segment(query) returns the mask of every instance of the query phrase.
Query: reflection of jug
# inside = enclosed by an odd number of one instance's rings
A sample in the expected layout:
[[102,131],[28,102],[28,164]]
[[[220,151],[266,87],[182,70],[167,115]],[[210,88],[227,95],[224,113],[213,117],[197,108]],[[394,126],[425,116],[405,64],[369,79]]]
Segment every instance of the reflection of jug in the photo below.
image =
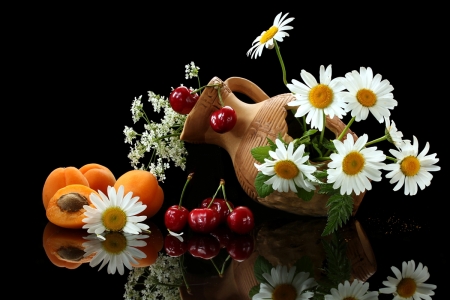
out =
[[[209,85],[222,83],[221,94],[224,105],[231,106],[237,113],[237,123],[231,131],[221,134],[215,132],[210,126],[209,117],[215,111],[221,108],[217,90],[213,87],[206,87],[194,107],[187,117],[180,139],[190,143],[204,143],[217,145],[225,149],[231,157],[237,178],[240,184],[249,197],[269,207],[278,209],[301,215],[320,216],[327,216],[326,203],[329,197],[325,195],[315,194],[311,202],[301,201],[294,192],[282,193],[276,191],[264,198],[258,197],[254,183],[258,171],[254,165],[256,161],[251,154],[251,148],[267,145],[267,137],[274,141],[280,134],[287,142],[293,139],[288,134],[288,126],[285,119],[287,115],[286,104],[295,99],[292,93],[282,94],[271,98],[252,82],[246,79],[238,77],[232,77],[223,82],[215,76],[209,83]],[[346,127],[338,117],[331,119],[327,117],[326,127],[337,136]],[[355,214],[362,200],[364,192],[357,196],[353,196],[354,200],[353,216]],[[251,99],[256,103],[246,103],[237,98],[233,92],[242,93]],[[353,134],[355,141],[357,137],[353,132],[348,131]]]

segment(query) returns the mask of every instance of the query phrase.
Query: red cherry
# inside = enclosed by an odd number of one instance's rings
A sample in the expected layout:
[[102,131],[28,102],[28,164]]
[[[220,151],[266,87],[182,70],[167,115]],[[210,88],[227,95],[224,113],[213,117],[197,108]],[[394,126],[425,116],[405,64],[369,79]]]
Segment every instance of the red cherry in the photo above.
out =
[[229,106],[225,106],[220,109],[212,113],[210,117],[210,125],[214,131],[218,132],[219,133],[224,133],[231,130],[235,125],[237,121],[237,117],[235,112],[234,109]]
[[231,211],[227,218],[227,223],[230,229],[234,232],[241,234],[246,234],[250,232],[254,227],[254,217],[252,211],[248,208],[244,206],[239,206],[235,208]]
[[[221,198],[214,198],[213,203],[211,203],[210,208],[214,209],[215,210],[219,213],[219,223],[225,223],[226,219],[230,212],[225,200]],[[202,201],[201,205],[202,209],[208,207],[213,198],[209,197]],[[228,200],[228,204],[232,207],[230,208],[234,208],[234,205],[230,202]]]
[[192,90],[184,86],[179,86],[170,93],[169,100],[171,106],[174,111],[181,114],[188,114],[192,109],[196,103],[199,97],[198,93],[191,94]]
[[205,259],[210,259],[216,256],[220,251],[220,245],[218,241],[213,237],[209,235],[198,235],[198,234],[191,237],[188,243],[188,250],[191,255],[195,257],[199,257]]
[[185,226],[188,220],[189,212],[185,207],[177,205],[173,205],[169,207],[165,213],[164,217],[164,221],[165,225],[168,229],[177,233],[179,233]]
[[188,242],[184,240],[183,242],[181,241],[176,237],[169,234],[165,237],[164,244],[165,251],[169,256],[173,257],[177,257],[180,256],[185,253],[188,249]]
[[220,217],[218,212],[211,208],[195,208],[189,213],[188,222],[190,227],[194,232],[203,233],[209,233],[213,231],[219,224]]
[[254,241],[252,236],[248,234],[244,234],[246,235],[237,235],[233,238],[230,241],[226,248],[229,255],[235,260],[239,262],[240,262],[248,258],[253,253],[254,247]]

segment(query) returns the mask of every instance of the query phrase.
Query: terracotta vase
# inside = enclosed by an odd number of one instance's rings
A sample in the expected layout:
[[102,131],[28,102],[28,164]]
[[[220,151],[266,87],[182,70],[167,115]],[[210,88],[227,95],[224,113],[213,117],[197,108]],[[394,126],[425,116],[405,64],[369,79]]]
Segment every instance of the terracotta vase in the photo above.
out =
[[[326,203],[330,197],[316,193],[311,201],[302,201],[294,192],[282,193],[276,191],[264,198],[259,198],[254,183],[258,171],[254,165],[256,161],[251,154],[251,148],[267,145],[267,138],[274,140],[281,134],[284,140],[289,141],[293,139],[288,133],[288,126],[286,122],[288,103],[295,99],[292,93],[281,94],[270,98],[264,91],[251,81],[240,77],[231,77],[224,81],[214,76],[209,85],[222,84],[220,91],[224,105],[231,106],[237,113],[237,123],[231,131],[221,134],[214,131],[211,127],[209,121],[211,114],[222,107],[218,95],[218,89],[210,86],[204,89],[197,102],[187,117],[180,139],[190,143],[204,143],[217,145],[225,149],[231,157],[237,178],[240,184],[249,197],[265,206],[278,209],[300,215],[317,216],[327,216],[327,211]],[[338,137],[346,125],[337,117],[331,119],[327,117],[326,127]],[[353,215],[355,214],[365,194],[364,192],[357,196],[353,195],[354,202]],[[238,99],[234,93],[240,93],[250,98],[255,103],[247,103]],[[357,136],[349,130],[356,141]]]

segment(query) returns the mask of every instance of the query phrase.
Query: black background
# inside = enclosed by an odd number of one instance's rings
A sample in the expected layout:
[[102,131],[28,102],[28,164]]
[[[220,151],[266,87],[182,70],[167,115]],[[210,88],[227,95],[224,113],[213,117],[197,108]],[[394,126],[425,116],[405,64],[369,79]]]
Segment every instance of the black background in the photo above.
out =
[[[54,168],[72,166],[78,167],[93,162],[107,166],[117,177],[131,169],[128,157],[129,145],[124,143],[123,126],[133,126],[130,109],[132,100],[142,94],[144,100],[149,90],[167,97],[171,89],[181,84],[197,87],[196,79],[185,80],[183,67],[193,60],[200,68],[200,79],[204,85],[215,75],[224,80],[231,76],[239,76],[254,81],[270,96],[287,92],[275,51],[265,50],[257,60],[245,56],[256,36],[270,27],[276,14],[289,12],[295,19],[291,24],[294,28],[280,45],[287,72],[287,78],[300,80],[300,72],[303,68],[318,78],[320,65],[333,65],[333,78],[363,66],[371,68],[394,86],[394,97],[399,103],[392,113],[392,118],[407,139],[417,136],[420,150],[430,141],[430,153],[437,153],[442,171],[432,173],[434,177],[430,186],[413,197],[403,195],[403,188],[395,193],[386,179],[373,184],[373,189],[367,193],[356,217],[366,230],[377,260],[378,270],[369,280],[371,290],[381,289],[383,280],[392,275],[390,267],[412,259],[428,266],[431,276],[427,283],[437,284],[435,299],[445,299],[444,280],[447,276],[448,260],[444,245],[447,224],[445,206],[448,199],[444,182],[445,164],[443,116],[445,109],[442,99],[446,81],[438,75],[442,59],[440,43],[432,38],[441,28],[435,19],[423,22],[428,10],[422,7],[409,8],[408,13],[387,8],[362,7],[358,8],[328,7],[321,3],[308,8],[278,5],[245,8],[223,2],[198,7],[178,4],[159,9],[138,7],[129,10],[119,6],[97,7],[52,7],[38,7],[35,15],[32,8],[21,20],[28,25],[11,46],[19,55],[15,70],[23,83],[18,104],[27,125],[14,133],[18,140],[10,147],[20,147],[20,158],[14,160],[15,166],[33,174],[25,175],[30,186],[16,188],[17,193],[26,192],[27,207],[23,224],[28,229],[20,235],[19,248],[26,249],[20,260],[25,268],[19,268],[24,281],[32,280],[36,289],[26,289],[24,293],[43,295],[52,300],[67,295],[85,295],[88,299],[107,296],[111,299],[122,299],[126,276],[106,274],[106,269],[98,271],[86,264],[75,270],[57,268],[48,261],[42,246],[42,233],[47,221],[41,198],[42,187],[47,176]],[[203,172],[197,173],[186,196],[193,203],[211,195],[217,187],[220,177],[226,177],[231,195],[242,195],[226,152],[207,145],[190,147],[190,166]],[[165,207],[177,202],[188,171],[172,168],[162,186],[165,192]],[[370,139],[381,137],[383,125],[368,121],[351,127],[357,134],[368,133]],[[163,225],[161,216],[155,216],[152,221]],[[262,219],[268,212],[262,207]],[[150,103],[143,102],[150,112]],[[384,295],[379,299],[392,299]]]

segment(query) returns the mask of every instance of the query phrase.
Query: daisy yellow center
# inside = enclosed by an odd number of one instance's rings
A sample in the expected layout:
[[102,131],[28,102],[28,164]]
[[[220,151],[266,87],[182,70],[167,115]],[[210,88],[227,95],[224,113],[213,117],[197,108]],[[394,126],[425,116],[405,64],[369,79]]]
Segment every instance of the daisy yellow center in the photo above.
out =
[[294,162],[289,160],[280,160],[275,164],[274,169],[275,173],[280,177],[284,179],[292,179],[296,177],[299,173],[299,169],[298,168]]
[[400,168],[404,175],[407,176],[413,176],[417,174],[419,172],[420,168],[420,163],[418,159],[416,157],[412,156],[408,156],[403,159],[400,165]]
[[399,283],[397,286],[397,291],[398,295],[404,298],[409,298],[413,296],[415,294],[417,286],[416,281],[411,278],[403,278]]
[[377,98],[373,91],[372,91],[368,89],[361,89],[357,92],[356,97],[357,99],[360,104],[366,107],[370,107],[374,106],[377,101]]
[[364,158],[359,152],[355,151],[353,151],[346,155],[342,163],[343,172],[348,175],[355,175],[359,173],[363,168],[365,163],[365,159]]
[[315,107],[320,109],[328,107],[332,102],[333,98],[333,93],[332,89],[328,86],[324,84],[318,84],[311,89],[309,93],[309,100],[311,104]]
[[277,300],[295,300],[297,297],[297,292],[294,286],[290,284],[281,284],[276,286],[272,294],[272,299]]
[[125,226],[127,222],[127,217],[124,211],[119,207],[111,207],[106,209],[102,215],[102,222],[106,229],[112,231],[118,231],[122,230]]
[[116,232],[111,232],[105,235],[105,241],[102,242],[102,246],[105,251],[110,254],[119,254],[123,252],[126,249],[127,245],[127,241],[124,235],[120,233]]
[[260,39],[260,43],[263,44],[264,44],[268,41],[273,38],[276,33],[278,32],[278,28],[275,26],[273,26],[263,34]]

